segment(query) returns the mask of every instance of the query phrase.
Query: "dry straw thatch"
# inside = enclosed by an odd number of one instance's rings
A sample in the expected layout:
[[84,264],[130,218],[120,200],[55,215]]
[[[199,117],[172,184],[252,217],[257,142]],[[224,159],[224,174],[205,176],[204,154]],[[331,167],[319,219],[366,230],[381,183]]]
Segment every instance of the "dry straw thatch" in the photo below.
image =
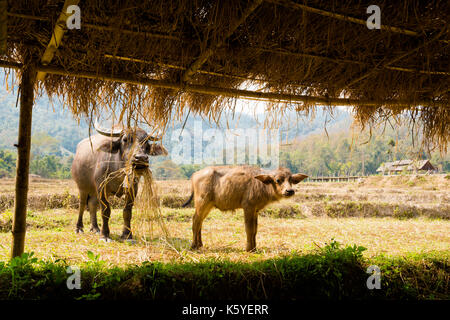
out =
[[[80,30],[66,30],[49,64],[43,58],[64,5],[64,1],[43,0],[39,1],[8,1],[8,29],[7,46],[2,65],[25,64],[35,61],[44,77],[39,86],[51,96],[61,96],[75,115],[96,113],[101,108],[124,107],[147,120],[164,126],[173,115],[180,115],[189,107],[193,112],[215,119],[240,96],[268,100],[273,113],[289,107],[308,112],[316,104],[353,106],[358,120],[363,124],[369,124],[377,118],[392,117],[408,111],[411,120],[423,122],[425,138],[445,148],[450,136],[450,87],[450,29],[450,4],[448,0],[436,1],[402,0],[397,1],[349,0],[317,1],[265,0],[246,1],[180,0],[80,1],[82,23]],[[382,30],[369,30],[365,24],[367,7],[374,4],[381,8]]]

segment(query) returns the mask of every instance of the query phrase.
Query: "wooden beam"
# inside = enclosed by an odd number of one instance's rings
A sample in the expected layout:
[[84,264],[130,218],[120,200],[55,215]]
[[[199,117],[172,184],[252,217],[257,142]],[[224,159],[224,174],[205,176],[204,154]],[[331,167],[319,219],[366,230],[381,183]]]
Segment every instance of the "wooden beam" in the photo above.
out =
[[5,54],[6,50],[7,40],[7,0],[0,0],[0,55],[1,55]]
[[[297,103],[301,102],[325,105],[353,106],[360,105],[364,105],[371,106],[383,104],[398,105],[431,105],[448,107],[448,105],[439,101],[427,101],[423,100],[417,101],[395,100],[378,101],[337,98],[316,97],[303,95],[285,94],[225,88],[197,85],[181,84],[160,80],[144,78],[128,77],[118,77],[105,74],[85,71],[69,71],[62,68],[56,67],[38,65],[37,70],[47,73],[84,78],[119,82],[137,85],[145,85],[162,88],[187,91],[215,95],[220,95],[232,97],[239,97],[244,99],[283,102],[292,102]],[[0,67],[19,69],[23,65],[19,63],[0,60]],[[445,93],[449,90],[442,90],[441,94]]]
[[[275,49],[257,48],[258,50],[275,54],[290,56],[301,57],[323,60],[335,63],[342,63],[363,65],[367,66],[371,66],[369,63],[356,60],[333,58],[325,56],[311,54],[309,53],[293,52],[280,49]],[[142,59],[132,58],[117,55],[105,54],[104,56],[107,58],[147,64],[154,64],[163,67],[181,70],[186,70],[186,67],[170,64],[150,61]],[[450,72],[442,71],[422,70],[404,67],[392,66],[382,66],[386,69],[395,71],[436,75],[441,75],[450,76]],[[266,82],[266,80],[255,78],[250,78],[242,76],[230,74],[208,71],[199,69],[197,72],[202,74],[239,79],[247,81],[262,81]]]
[[12,17],[25,19],[30,20],[42,21],[46,21],[49,22],[50,20],[49,18],[41,16],[37,16],[25,14],[15,13],[11,12],[7,12],[7,15]]
[[257,47],[249,48],[251,49],[256,49],[262,52],[265,52],[275,54],[295,57],[304,58],[308,58],[322,60],[334,63],[345,63],[352,64],[367,65],[367,63],[362,61],[346,59],[335,58],[322,55],[318,55],[313,53],[295,52],[281,48],[269,49],[270,48]]
[[[300,9],[304,11],[320,15],[329,17],[340,20],[354,23],[366,26],[367,24],[367,20],[352,17],[337,13],[315,8],[289,0],[264,0],[267,2],[291,8]],[[389,31],[389,32],[402,34],[416,37],[423,35],[415,31],[403,28],[390,26],[386,25],[381,25],[381,30]],[[450,43],[450,40],[446,40],[442,39],[443,42]]]
[[[172,64],[168,64],[154,61],[156,62],[141,59],[133,58],[126,57],[108,54],[103,55],[107,58],[116,59],[120,60],[140,63],[149,64],[154,64],[163,67],[180,70],[186,70],[187,68],[185,67]],[[247,81],[265,81],[265,80],[254,78],[250,78],[241,76],[215,72],[208,71],[199,69],[197,72],[203,74],[216,76],[223,77],[233,78],[242,80]]]
[[17,159],[15,195],[15,205],[12,229],[12,235],[11,258],[19,256],[24,252],[24,248],[26,228],[27,198],[28,193],[29,173],[29,167],[31,140],[32,112],[34,96],[34,87],[36,76],[36,69],[33,61],[27,61],[22,71],[22,76],[20,86],[20,114],[18,138],[18,143],[16,146],[18,150]]
[[83,27],[102,31],[117,32],[121,33],[126,34],[141,36],[151,38],[163,39],[167,40],[182,41],[182,38],[175,36],[165,34],[161,34],[143,31],[136,31],[125,29],[121,29],[114,27],[97,25],[89,23],[83,23]]
[[[58,18],[48,45],[41,58],[41,65],[48,65],[52,61],[53,57],[57,50],[67,29],[66,22],[70,16],[67,12],[67,8],[71,5],[78,5],[79,0],[65,0],[63,8],[61,13]],[[45,73],[39,71],[37,75],[37,80],[43,80],[45,77]]]
[[5,68],[19,69],[23,67],[23,64],[18,62],[14,62],[10,61],[0,60],[0,67]]
[[448,104],[441,101],[423,100],[387,100],[379,101],[359,99],[333,98],[309,96],[305,95],[287,94],[267,92],[262,92],[245,90],[229,88],[213,87],[201,85],[173,83],[168,81],[138,77],[113,76],[100,73],[85,71],[68,71],[62,68],[46,66],[38,66],[39,71],[65,76],[69,76],[106,81],[112,81],[137,85],[144,85],[159,88],[171,89],[181,91],[187,91],[204,94],[213,95],[218,95],[236,98],[244,98],[268,100],[276,102],[302,103],[320,105],[353,106],[372,106],[387,105],[410,106],[416,106],[423,105],[439,107],[448,107]]
[[[299,57],[304,57],[314,59],[322,60],[334,63],[342,63],[363,65],[368,66],[373,66],[366,62],[357,60],[343,59],[314,54],[310,53],[294,52],[280,48],[278,49],[258,48],[259,51],[265,52],[282,55],[288,56]],[[436,75],[444,75],[449,76],[450,72],[444,71],[422,70],[404,67],[394,66],[389,66],[392,62],[387,65],[380,66],[385,69],[403,72],[416,73]]]
[[188,67],[186,71],[182,77],[182,80],[185,82],[189,80],[193,74],[195,74],[220,46],[222,46],[226,40],[230,37],[241,24],[243,24],[250,14],[256,10],[263,0],[254,0],[244,11],[239,19],[233,23],[225,34],[222,39],[211,45]]
[[414,69],[401,67],[393,66],[386,66],[383,68],[387,69],[397,71],[413,73],[417,73],[435,75],[439,75],[450,76],[450,72],[441,71],[423,70]]
[[[91,24],[93,23],[82,22],[82,26],[89,29],[93,29],[103,31],[114,32],[118,32],[120,33],[146,37],[178,41],[182,41],[184,40],[180,37],[166,34],[162,34],[145,31],[137,31],[125,29],[119,29],[115,27],[101,25]],[[46,17],[15,13],[8,12],[7,15],[12,17],[30,20],[50,22],[50,19]]]

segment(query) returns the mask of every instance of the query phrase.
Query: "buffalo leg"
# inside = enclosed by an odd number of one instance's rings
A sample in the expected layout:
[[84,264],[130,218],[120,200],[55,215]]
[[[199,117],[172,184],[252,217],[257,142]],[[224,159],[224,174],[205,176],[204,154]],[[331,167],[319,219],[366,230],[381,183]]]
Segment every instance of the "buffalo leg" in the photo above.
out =
[[197,249],[203,246],[201,234],[202,224],[204,220],[209,213],[212,208],[211,206],[201,205],[196,206],[196,211],[193,217],[193,242],[191,246],[192,249]]
[[105,197],[101,197],[100,202],[101,208],[102,218],[101,239],[106,241],[107,242],[111,241],[110,236],[109,223],[108,225],[111,212],[110,205]]
[[251,208],[244,209],[245,226],[247,238],[247,243],[246,250],[249,251],[254,251],[256,248],[256,235],[257,231],[258,215],[255,209]]
[[125,199],[126,203],[123,212],[123,216],[124,224],[121,239],[127,240],[128,239],[132,239],[131,224],[132,213],[132,209],[134,201],[134,195],[127,194]]
[[100,230],[97,223],[97,213],[98,201],[97,197],[89,197],[88,202],[88,207],[89,209],[91,226],[90,231],[93,232],[98,233],[101,231]]
[[79,212],[78,220],[76,226],[76,233],[82,233],[83,231],[83,216],[86,205],[88,195],[85,193],[80,192]]
[[196,212],[193,217],[193,242],[191,246],[192,249],[197,249],[203,246],[201,238],[201,234],[202,222],[201,218]]

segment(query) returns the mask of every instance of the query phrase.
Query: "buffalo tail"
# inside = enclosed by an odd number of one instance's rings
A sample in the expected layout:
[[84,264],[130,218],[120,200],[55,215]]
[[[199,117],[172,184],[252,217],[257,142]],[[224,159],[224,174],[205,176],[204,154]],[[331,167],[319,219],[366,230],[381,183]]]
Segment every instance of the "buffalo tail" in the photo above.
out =
[[189,199],[182,205],[183,208],[187,207],[192,200],[194,196],[194,192],[192,192]]

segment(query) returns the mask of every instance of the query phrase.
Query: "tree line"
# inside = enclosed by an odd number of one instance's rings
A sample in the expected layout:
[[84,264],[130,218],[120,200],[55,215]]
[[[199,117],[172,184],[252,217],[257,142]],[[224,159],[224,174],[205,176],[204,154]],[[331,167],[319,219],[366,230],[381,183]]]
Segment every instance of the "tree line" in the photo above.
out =
[[384,163],[404,159],[418,160],[429,159],[434,166],[441,172],[450,172],[450,153],[442,154],[438,150],[430,151],[418,141],[413,141],[407,127],[400,127],[395,129],[385,129],[384,133],[379,129],[370,134],[366,132],[344,130],[327,135],[323,134],[311,135],[306,139],[294,142],[280,153],[280,164],[295,171],[305,172],[311,176],[333,176],[370,175],[377,174],[376,170]]
[[[34,154],[31,158],[30,163],[30,174],[35,174],[44,178],[67,179],[71,179],[71,174],[70,170],[73,158],[72,156],[64,157],[53,155],[38,155]],[[15,177],[16,160],[17,156],[16,152],[5,150],[0,150],[0,178],[11,177]]]
[[[397,127],[399,128],[374,131],[371,136],[368,132],[352,131],[347,129],[330,133],[310,134],[305,138],[297,140],[291,140],[289,144],[281,145],[280,149],[279,160],[280,165],[288,168],[293,172],[303,172],[311,176],[332,176],[365,175],[376,174],[377,167],[386,162],[405,159],[430,159],[432,164],[441,172],[450,172],[450,153],[442,154],[437,151],[430,151],[417,141],[413,141],[407,127]],[[46,178],[71,179],[70,169],[74,155],[61,153],[58,140],[51,137],[44,133],[38,133],[32,137],[32,145],[30,167],[30,173]],[[154,176],[158,179],[164,180],[175,179],[189,179],[194,172],[206,166],[201,164],[190,164],[178,165],[171,161],[169,157],[156,157],[151,159],[151,168]],[[0,177],[13,177],[15,173],[16,154],[14,150],[5,150],[0,150]]]

